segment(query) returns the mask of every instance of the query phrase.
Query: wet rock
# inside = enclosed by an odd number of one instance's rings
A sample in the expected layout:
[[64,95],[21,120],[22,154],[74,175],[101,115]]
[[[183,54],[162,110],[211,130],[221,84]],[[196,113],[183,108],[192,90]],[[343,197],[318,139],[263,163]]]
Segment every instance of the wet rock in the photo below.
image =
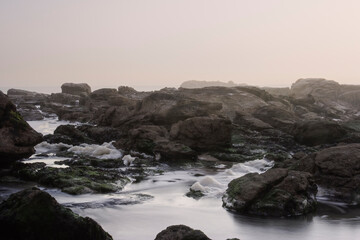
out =
[[0,91],[0,139],[1,137],[0,146],[0,164],[4,164],[18,159],[25,158],[31,156],[34,152],[34,146],[42,141],[42,135],[33,130],[17,111],[15,105],[11,102],[7,96]]
[[252,173],[247,174],[230,182],[223,198],[223,206],[227,209],[242,213],[265,216],[294,216],[301,215],[312,212],[316,209],[316,202],[315,197],[317,189],[311,174],[304,172],[294,171],[278,168],[276,169],[271,169],[262,174]]
[[62,93],[64,93],[68,94],[81,96],[82,95],[89,95],[91,92],[91,88],[88,84],[84,83],[65,83],[61,85]]
[[326,121],[307,121],[305,122],[298,123],[293,127],[292,133],[296,141],[302,144],[310,146],[314,146],[322,144],[328,144],[337,142],[346,136],[347,132],[346,129],[339,125],[338,123]]
[[58,168],[46,167],[45,164],[30,164],[16,163],[13,167],[13,175],[25,180],[36,182],[48,187],[56,187],[67,193],[75,195],[87,193],[104,193],[115,192],[122,189],[125,184],[129,182],[129,179],[121,174],[117,169],[104,169],[82,164],[78,165],[74,164],[70,167],[66,168]]
[[297,120],[297,118],[293,112],[289,111],[286,109],[275,106],[266,106],[261,108],[260,108],[255,111],[254,116],[259,119],[277,129],[281,130],[285,132],[290,132],[291,129],[293,125]]
[[229,146],[231,141],[231,134],[232,128],[231,121],[227,119],[214,116],[208,117],[199,117],[189,118],[185,120],[172,125],[170,133],[170,138],[194,149],[216,149]]
[[78,145],[83,143],[92,144],[96,142],[90,138],[83,132],[78,129],[73,125],[61,125],[55,129],[54,134],[56,136],[65,136],[70,138],[72,143],[68,143],[74,145]]
[[[315,164],[317,169],[315,174],[317,183],[321,186],[335,191],[335,197],[342,199],[347,202],[356,201],[360,204],[360,144],[348,144],[324,149],[316,153]],[[307,160],[311,162],[311,158]]]
[[203,232],[199,230],[195,230],[187,226],[183,225],[174,225],[168,227],[164,230],[159,233],[156,237],[155,240],[210,240]]
[[3,239],[16,240],[24,239],[33,240],[45,240],[50,239],[63,240],[61,239],[111,240],[112,238],[108,233],[104,231],[100,225],[90,218],[83,218],[74,213],[69,209],[62,206],[51,196],[47,193],[36,188],[31,188],[11,195],[7,200],[0,204],[0,216],[1,236]]

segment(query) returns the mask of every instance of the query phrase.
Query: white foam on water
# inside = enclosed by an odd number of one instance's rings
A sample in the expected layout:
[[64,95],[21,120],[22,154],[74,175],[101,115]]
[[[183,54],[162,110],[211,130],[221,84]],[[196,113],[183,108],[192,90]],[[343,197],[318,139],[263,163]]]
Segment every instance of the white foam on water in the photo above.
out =
[[54,162],[67,160],[67,158],[56,157],[52,157],[50,158],[31,158],[22,162],[26,163],[24,164],[37,163],[45,163],[46,165],[46,167],[61,168],[67,168],[70,167],[64,164],[57,164]]
[[106,142],[101,145],[91,144],[82,144],[78,146],[74,146],[68,149],[69,152],[72,152],[78,155],[83,155],[93,157],[100,159],[118,159],[122,157],[122,155],[121,151],[117,149],[113,146],[112,142],[108,143],[107,144]]
[[201,191],[205,196],[212,197],[220,197],[223,195],[227,188],[228,183],[232,180],[239,177],[243,176],[248,173],[260,173],[264,172],[269,169],[273,166],[273,162],[263,159],[255,160],[243,163],[235,164],[231,168],[212,176],[205,176],[191,186],[190,189],[196,191]]
[[32,121],[27,121],[30,126],[36,131],[44,135],[51,134],[53,134],[56,128],[61,125],[78,125],[82,124],[78,122],[60,121],[59,121],[57,117],[53,117],[55,118],[46,118],[42,120]]
[[130,155],[126,155],[122,158],[124,165],[128,166],[132,164],[131,163],[137,158],[135,157],[133,157]]
[[35,146],[36,154],[45,153],[55,153],[61,150],[66,148],[70,148],[74,146],[62,143],[51,144],[47,142],[42,142]]

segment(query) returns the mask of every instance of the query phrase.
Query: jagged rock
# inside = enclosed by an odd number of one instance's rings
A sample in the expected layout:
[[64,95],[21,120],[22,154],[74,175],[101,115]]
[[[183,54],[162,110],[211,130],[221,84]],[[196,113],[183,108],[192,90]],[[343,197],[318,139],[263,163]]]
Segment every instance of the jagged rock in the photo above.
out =
[[242,213],[265,216],[293,216],[302,215],[316,210],[316,201],[315,197],[317,189],[311,174],[306,172],[293,171],[280,168],[271,169],[262,174],[254,173],[247,174],[230,182],[223,198],[223,206],[227,209]]
[[7,96],[0,91],[0,158],[0,164],[8,163],[8,162],[27,157],[31,156],[34,152],[34,146],[42,141],[42,135],[33,130],[17,111],[15,105],[11,102]]
[[90,218],[87,217],[83,218],[74,213],[69,209],[62,206],[51,196],[47,193],[36,188],[31,188],[11,195],[7,200],[0,204],[0,214],[1,238],[11,240],[20,240],[24,239],[31,240],[46,240],[50,239],[57,240],[69,239],[104,240],[111,240],[112,238],[108,233],[104,231],[100,225]]
[[227,119],[214,116],[210,116],[208,117],[199,117],[189,118],[183,121],[179,122],[171,126],[170,136],[172,140],[180,142],[192,148],[197,149],[210,149],[214,150],[223,147],[229,147],[231,140],[231,132],[232,128],[231,121]]
[[81,96],[84,95],[89,95],[91,92],[91,88],[88,84],[84,83],[65,83],[61,85],[62,93],[66,93],[68,94]]
[[292,134],[297,142],[306,145],[310,146],[314,146],[322,144],[327,144],[334,143],[340,140],[346,136],[347,132],[345,128],[338,124],[339,123],[317,120],[319,121],[310,121],[302,122],[295,124],[292,130]]
[[155,240],[210,240],[203,232],[199,230],[195,230],[187,226],[183,225],[174,225],[168,227],[164,230],[159,233],[156,237]]

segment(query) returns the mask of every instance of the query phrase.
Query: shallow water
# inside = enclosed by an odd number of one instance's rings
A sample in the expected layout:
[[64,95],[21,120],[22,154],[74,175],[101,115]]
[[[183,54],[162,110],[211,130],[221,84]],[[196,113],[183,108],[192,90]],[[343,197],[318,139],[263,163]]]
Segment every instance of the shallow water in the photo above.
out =
[[[242,240],[257,240],[261,239],[274,240],[290,239],[297,240],[317,240],[360,239],[360,208],[348,206],[341,203],[329,202],[320,190],[320,204],[318,213],[313,216],[294,218],[285,218],[279,219],[243,216],[225,210],[222,206],[221,196],[230,181],[249,172],[262,172],[273,165],[265,160],[261,159],[241,164],[236,164],[230,168],[223,164],[219,164],[212,169],[187,167],[179,170],[170,167],[163,175],[152,176],[144,181],[127,185],[122,192],[111,194],[86,194],[78,196],[69,195],[55,189],[45,189],[61,203],[83,216],[89,216],[95,220],[116,239],[123,240],[143,240],[154,239],[157,233],[171,225],[182,224],[201,230],[212,239],[223,239],[236,237]],[[26,161],[41,161],[51,165],[58,159],[50,154],[59,146],[52,146],[44,144],[37,147],[37,153],[47,153],[50,157],[33,157]],[[57,126],[64,123],[54,120],[43,120],[30,123],[36,130],[46,134],[54,131]],[[22,184],[9,184],[5,186],[0,186],[0,199],[4,198],[10,194],[35,184],[32,183],[24,183]],[[195,189],[199,188],[204,191],[205,197],[198,200],[184,196],[191,187]]]

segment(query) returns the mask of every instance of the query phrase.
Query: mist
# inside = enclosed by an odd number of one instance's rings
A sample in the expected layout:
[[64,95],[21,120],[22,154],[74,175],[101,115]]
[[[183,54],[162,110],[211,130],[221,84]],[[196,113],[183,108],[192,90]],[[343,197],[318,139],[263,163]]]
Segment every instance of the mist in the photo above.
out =
[[360,22],[358,11],[360,3],[355,1],[320,0],[314,1],[282,1],[278,0],[264,1],[213,1],[209,0],[185,1],[167,1],[163,0],[149,1],[112,1],[100,2],[91,0],[83,1],[35,1],[16,0],[0,2],[0,86],[2,90],[12,87],[34,90],[59,88],[63,82],[86,82],[95,89],[102,87],[115,87],[125,85],[147,90],[165,87],[177,87],[186,80],[226,81],[261,86],[288,86],[299,78],[318,77],[335,80],[344,84],[355,84],[359,82],[360,70],[357,65],[360,59],[360,32],[356,23]]

